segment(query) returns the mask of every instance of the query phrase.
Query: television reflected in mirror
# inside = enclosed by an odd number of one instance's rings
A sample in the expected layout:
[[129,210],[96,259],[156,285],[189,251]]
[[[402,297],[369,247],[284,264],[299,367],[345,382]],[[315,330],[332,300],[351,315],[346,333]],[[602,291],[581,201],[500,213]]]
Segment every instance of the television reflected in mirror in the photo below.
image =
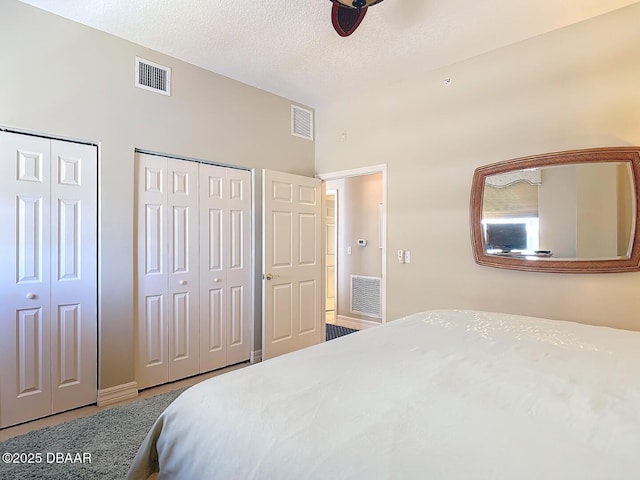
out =
[[499,222],[488,222],[484,223],[485,242],[485,248],[488,253],[501,253],[526,252],[532,248],[527,241],[527,223],[519,222],[514,223],[510,222]]
[[633,271],[640,270],[640,249],[638,243],[638,191],[640,164],[640,148],[616,147],[545,154],[502,162],[478,168],[474,175],[471,196],[471,229],[474,254],[477,263],[493,267],[535,271],[590,273]]

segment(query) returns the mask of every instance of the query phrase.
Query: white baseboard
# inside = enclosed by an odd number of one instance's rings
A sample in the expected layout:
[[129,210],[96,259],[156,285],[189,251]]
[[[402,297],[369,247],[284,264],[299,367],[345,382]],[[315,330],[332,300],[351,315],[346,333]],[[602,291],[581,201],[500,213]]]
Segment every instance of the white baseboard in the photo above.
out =
[[128,383],[106,388],[98,391],[97,407],[103,407],[138,397],[137,382],[133,381]]
[[250,362],[251,364],[258,363],[262,361],[262,351],[263,350],[259,349],[257,350],[253,350],[251,351]]
[[337,315],[335,324],[341,326],[352,329],[361,330],[381,325],[381,323],[379,322],[340,315]]

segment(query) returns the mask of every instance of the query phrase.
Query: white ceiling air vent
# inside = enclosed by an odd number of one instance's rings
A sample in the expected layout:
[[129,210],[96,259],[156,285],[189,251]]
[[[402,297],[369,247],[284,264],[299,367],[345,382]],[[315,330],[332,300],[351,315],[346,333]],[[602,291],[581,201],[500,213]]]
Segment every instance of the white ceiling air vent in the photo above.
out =
[[292,135],[297,136],[311,140],[313,140],[313,112],[295,105],[291,105],[291,131]]
[[138,57],[136,57],[136,74],[136,86],[143,89],[170,96],[171,76],[171,69],[168,67],[160,65]]

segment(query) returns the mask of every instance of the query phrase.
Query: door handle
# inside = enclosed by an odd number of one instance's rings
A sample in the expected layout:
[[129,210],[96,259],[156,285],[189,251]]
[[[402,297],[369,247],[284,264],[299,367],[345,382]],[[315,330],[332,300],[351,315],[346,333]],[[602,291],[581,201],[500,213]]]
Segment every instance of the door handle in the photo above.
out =
[[279,275],[268,273],[264,275],[263,274],[263,278],[267,280],[271,280],[279,277]]
[[31,299],[32,300],[37,298],[37,295],[34,293],[28,293],[26,296],[27,299]]
[[185,280],[180,280],[179,283],[179,285],[186,285],[187,283],[187,281]]

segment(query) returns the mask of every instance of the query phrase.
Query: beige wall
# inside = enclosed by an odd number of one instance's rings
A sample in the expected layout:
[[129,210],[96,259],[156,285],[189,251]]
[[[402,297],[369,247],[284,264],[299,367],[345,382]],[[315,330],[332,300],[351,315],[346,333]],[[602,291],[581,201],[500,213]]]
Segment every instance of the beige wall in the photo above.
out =
[[617,175],[617,166],[613,164],[594,164],[592,165],[578,165],[576,169],[577,179],[578,208],[577,229],[577,258],[615,258],[617,254],[617,222],[618,218]]
[[[133,173],[134,149],[138,148],[256,169],[266,168],[313,176],[314,143],[290,135],[290,101],[261,91],[12,0],[3,0],[0,15],[0,125],[99,143],[100,147],[100,320],[100,389],[134,381],[133,330]],[[134,87],[134,59],[136,55],[172,68],[172,97],[158,95]],[[259,280],[256,274],[256,310],[260,307]],[[260,326],[257,322],[254,346],[260,348]],[[256,170],[257,195],[261,194],[261,175]],[[261,235],[259,223],[256,238]],[[261,258],[256,259],[259,271]]]
[[625,256],[630,242],[631,206],[628,164],[597,163],[591,164],[558,166],[544,169],[541,183],[538,187],[540,230],[540,248],[552,250],[554,258],[604,259],[617,257],[619,248]]
[[[391,255],[387,260],[387,317],[391,319],[420,310],[435,308],[469,308],[535,315],[640,330],[640,273],[578,275],[520,272],[477,266],[472,257],[469,228],[469,195],[473,170],[481,165],[538,153],[591,147],[640,145],[640,3],[587,22],[541,36],[411,79],[317,109],[316,172],[322,173],[387,163],[387,193],[388,253],[401,248],[412,250],[412,264],[399,265]],[[443,83],[447,76],[453,80],[447,88]],[[347,141],[340,140],[346,130]]]
[[544,169],[542,173],[542,182],[538,189],[540,227],[539,236],[540,240],[539,247],[544,250],[551,250],[555,258],[576,258],[577,234],[577,199],[576,168],[575,164]]

